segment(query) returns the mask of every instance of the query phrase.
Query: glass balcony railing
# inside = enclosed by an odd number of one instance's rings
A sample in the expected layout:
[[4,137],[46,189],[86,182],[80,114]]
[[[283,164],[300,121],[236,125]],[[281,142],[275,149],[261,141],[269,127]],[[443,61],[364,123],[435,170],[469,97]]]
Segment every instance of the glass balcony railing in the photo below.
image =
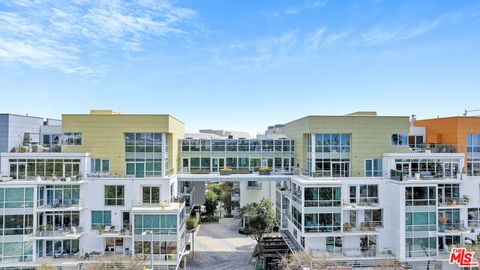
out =
[[457,153],[457,145],[449,144],[412,144],[410,145],[409,145],[413,152],[422,153]]
[[79,199],[61,199],[63,200],[55,199],[57,200],[53,200],[45,202],[45,203],[38,206],[39,209],[49,209],[74,208],[79,208],[83,207],[84,203],[83,200]]
[[393,247],[386,248],[382,251],[378,251],[376,245],[372,245],[374,246],[368,247],[348,248],[338,247],[334,247],[329,250],[323,250],[325,251],[317,250],[312,250],[312,254],[314,254],[314,257],[321,258],[346,258],[365,257],[372,258],[376,257],[383,258],[395,259],[395,248]]
[[393,170],[390,170],[390,179],[399,181],[418,180],[434,180],[451,179],[462,180],[463,176],[460,174],[453,174],[452,173],[446,174],[442,173],[444,172],[423,171],[415,172],[411,172],[411,175],[407,172],[400,171],[391,169]]
[[52,225],[44,224],[46,225],[40,225],[38,229],[36,230],[35,235],[37,237],[73,237],[78,236],[83,232],[83,228],[78,226],[62,227],[55,228],[54,229]]

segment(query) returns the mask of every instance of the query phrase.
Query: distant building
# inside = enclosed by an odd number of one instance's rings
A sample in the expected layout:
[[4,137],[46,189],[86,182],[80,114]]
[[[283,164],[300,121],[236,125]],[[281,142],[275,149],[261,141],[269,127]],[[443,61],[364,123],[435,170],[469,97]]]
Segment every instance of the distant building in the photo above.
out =
[[250,138],[250,136],[248,132],[236,131],[222,130],[206,129],[202,129],[198,132],[201,133],[214,134],[220,136],[233,139],[244,138]]
[[56,134],[61,134],[61,120],[48,119],[44,122],[44,118],[25,115],[19,115],[6,113],[4,114],[0,114],[0,152],[8,152],[15,148],[19,148],[25,144],[23,143],[36,144],[43,143],[42,132],[49,134],[55,133]]

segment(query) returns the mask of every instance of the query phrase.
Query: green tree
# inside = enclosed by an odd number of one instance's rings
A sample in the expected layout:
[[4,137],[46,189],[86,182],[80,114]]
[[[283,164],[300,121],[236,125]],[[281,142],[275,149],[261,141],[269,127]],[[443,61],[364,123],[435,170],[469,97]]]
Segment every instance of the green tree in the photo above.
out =
[[251,238],[257,242],[257,256],[261,255],[262,250],[260,245],[264,235],[270,233],[275,225],[275,213],[273,207],[273,203],[263,197],[259,203],[251,203],[241,208],[241,212],[245,227],[245,232],[249,234]]
[[206,215],[214,215],[216,211],[218,202],[218,195],[214,192],[211,190],[207,190],[205,197],[205,205]]
[[223,203],[223,207],[225,210],[227,215],[231,215],[232,202],[231,197],[232,197],[232,193],[230,192],[223,192],[219,199]]

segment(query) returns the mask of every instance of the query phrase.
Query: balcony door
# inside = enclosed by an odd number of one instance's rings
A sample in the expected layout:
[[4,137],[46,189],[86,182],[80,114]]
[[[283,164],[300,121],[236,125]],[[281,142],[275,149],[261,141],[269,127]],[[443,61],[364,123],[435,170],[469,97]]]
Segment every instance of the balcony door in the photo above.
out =
[[332,162],[332,176],[335,177],[348,177],[349,175],[349,162]]
[[411,177],[411,168],[410,163],[406,163],[398,162],[400,163],[396,163],[396,170],[402,172],[404,176],[405,175],[409,177]]
[[441,205],[445,203],[445,189],[442,185],[442,187],[438,187],[438,205]]
[[220,169],[225,167],[225,158],[212,158],[211,161],[211,172],[219,172]]
[[46,223],[47,225],[51,225],[52,230],[58,230],[63,228],[64,227],[63,220],[63,214],[51,213],[47,213],[46,216]]
[[63,203],[63,189],[61,188],[47,188],[47,204],[53,207],[57,207]]

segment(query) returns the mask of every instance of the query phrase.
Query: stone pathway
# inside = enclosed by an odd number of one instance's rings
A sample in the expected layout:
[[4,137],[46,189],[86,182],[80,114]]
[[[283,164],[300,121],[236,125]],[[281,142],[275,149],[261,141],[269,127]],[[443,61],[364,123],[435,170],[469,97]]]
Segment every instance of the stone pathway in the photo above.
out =
[[197,230],[195,237],[195,248],[194,254],[190,254],[187,259],[187,270],[208,270],[212,269],[225,270],[253,270],[254,264],[248,264],[256,242],[249,237],[238,233],[238,224],[239,220],[231,218],[223,218],[217,223],[201,224]]

